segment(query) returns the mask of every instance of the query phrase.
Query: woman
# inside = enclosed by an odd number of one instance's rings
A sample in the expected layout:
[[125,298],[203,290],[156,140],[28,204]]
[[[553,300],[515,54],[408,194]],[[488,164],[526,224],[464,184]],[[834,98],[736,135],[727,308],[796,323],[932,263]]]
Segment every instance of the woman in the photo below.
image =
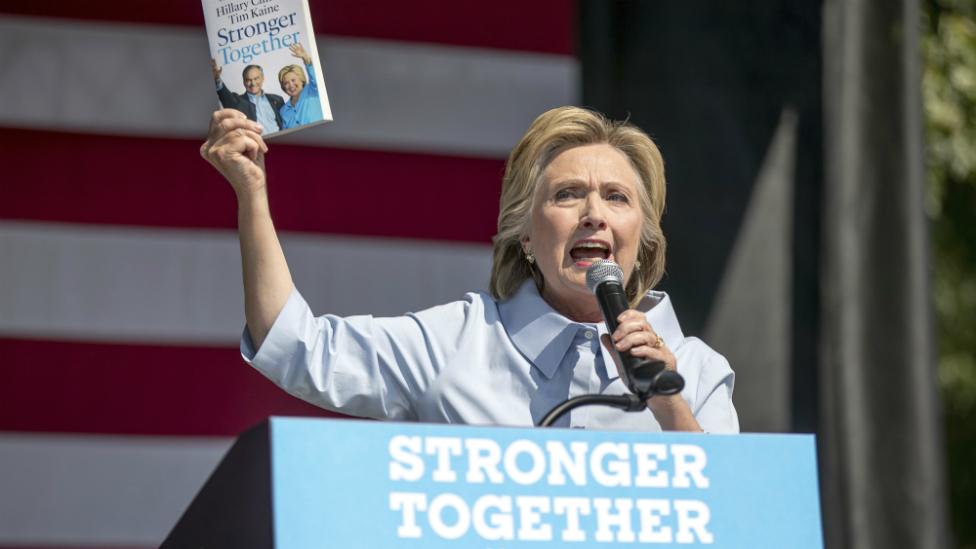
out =
[[[366,417],[425,421],[531,426],[551,408],[568,397],[586,393],[620,394],[627,391],[616,372],[610,345],[639,357],[663,361],[687,379],[682,394],[648,399],[649,412],[633,413],[593,407],[578,409],[561,421],[564,426],[611,429],[738,432],[738,422],[731,398],[734,376],[726,360],[695,338],[684,338],[667,295],[650,290],[663,274],[665,242],[660,226],[665,194],[663,162],[654,143],[640,130],[579,108],[564,107],[541,114],[511,153],[504,178],[489,293],[469,293],[463,300],[396,318],[313,316],[293,284],[269,214],[263,158],[267,150],[255,124],[233,110],[214,113],[209,138],[200,151],[230,182],[238,197],[247,327],[241,346],[244,359],[290,393],[325,408]],[[608,335],[594,296],[585,286],[585,271],[592,261],[609,257],[622,267],[632,308],[621,315],[619,329]]]
[[311,58],[300,44],[295,44],[289,47],[293,56],[301,58],[309,75],[307,80],[301,66],[293,64],[283,67],[278,74],[279,83],[282,89],[289,97],[279,111],[283,123],[281,129],[288,129],[323,119],[314,69]]

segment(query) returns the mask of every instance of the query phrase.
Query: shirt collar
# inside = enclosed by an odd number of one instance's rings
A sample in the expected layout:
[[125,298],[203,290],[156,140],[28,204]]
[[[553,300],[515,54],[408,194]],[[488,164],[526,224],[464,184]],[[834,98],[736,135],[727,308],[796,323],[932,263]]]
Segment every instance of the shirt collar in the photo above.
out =
[[258,95],[252,94],[249,92],[245,92],[249,99],[252,103],[256,103],[260,101],[264,96],[264,94],[263,93]]
[[[507,332],[516,347],[527,358],[549,379],[554,375],[580,329],[592,329],[593,325],[574,322],[554,310],[540,295],[533,280],[525,281],[513,297],[498,304],[500,317]],[[664,292],[650,291],[638,305],[637,310],[645,312],[649,323],[670,349],[674,350],[684,338],[668,295]],[[606,324],[602,322],[596,326],[600,334],[606,333]],[[600,344],[605,360],[612,359]]]

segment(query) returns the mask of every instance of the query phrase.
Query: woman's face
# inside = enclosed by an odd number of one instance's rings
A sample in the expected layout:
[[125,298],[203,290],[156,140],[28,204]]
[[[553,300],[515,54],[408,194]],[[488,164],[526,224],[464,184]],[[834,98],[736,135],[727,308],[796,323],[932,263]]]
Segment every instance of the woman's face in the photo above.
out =
[[523,248],[532,251],[545,281],[543,296],[554,308],[572,318],[599,320],[599,312],[592,294],[585,285],[585,274],[588,267],[598,259],[611,259],[620,265],[627,280],[633,270],[637,255],[643,218],[638,195],[639,178],[622,152],[607,144],[594,144],[567,149],[554,158],[545,170],[535,198],[529,232],[523,240]]
[[281,83],[283,91],[290,97],[294,98],[299,96],[304,86],[304,84],[299,76],[294,72],[288,72],[282,79]]

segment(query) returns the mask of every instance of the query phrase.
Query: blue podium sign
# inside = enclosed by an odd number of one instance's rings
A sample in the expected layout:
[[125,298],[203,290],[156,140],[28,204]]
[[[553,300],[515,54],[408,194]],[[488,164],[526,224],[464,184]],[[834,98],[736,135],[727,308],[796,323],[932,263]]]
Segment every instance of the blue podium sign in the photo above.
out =
[[270,422],[273,527],[275,547],[285,549],[337,547],[404,548],[466,547],[484,549],[559,547],[604,547],[608,545],[664,545],[765,548],[822,548],[814,441],[811,435],[711,435],[676,433],[655,434],[622,432],[429,425],[341,420],[273,418]]

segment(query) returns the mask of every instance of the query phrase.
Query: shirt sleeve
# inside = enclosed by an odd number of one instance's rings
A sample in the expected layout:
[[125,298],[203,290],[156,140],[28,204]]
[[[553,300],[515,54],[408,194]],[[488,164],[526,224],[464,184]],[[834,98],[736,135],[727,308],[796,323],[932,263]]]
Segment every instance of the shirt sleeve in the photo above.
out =
[[699,424],[706,433],[739,433],[739,425],[737,414],[732,401],[735,375],[728,362],[724,357],[716,352],[711,351],[705,360],[700,375],[696,395],[696,404],[694,414]]
[[[245,361],[287,392],[308,402],[327,409],[361,417],[409,420],[416,419],[415,400],[426,390],[439,368],[440,345],[436,334],[415,315],[386,318],[367,316],[340,317],[333,315],[314,317],[307,303],[297,290],[293,291],[259,349],[255,349],[246,327],[239,347]],[[463,308],[463,302],[458,302],[453,309]]]
[[309,79],[308,86],[312,95],[318,98],[318,89],[316,75],[312,64],[307,64],[306,69]]

